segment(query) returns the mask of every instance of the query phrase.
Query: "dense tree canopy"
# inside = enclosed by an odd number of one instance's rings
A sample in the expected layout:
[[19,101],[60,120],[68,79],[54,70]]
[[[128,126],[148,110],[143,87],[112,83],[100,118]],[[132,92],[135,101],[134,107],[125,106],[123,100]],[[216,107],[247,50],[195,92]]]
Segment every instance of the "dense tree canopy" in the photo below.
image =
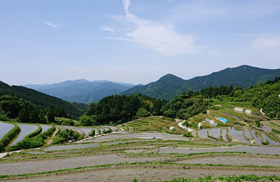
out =
[[[197,92],[190,91],[174,97],[171,101],[157,99],[140,94],[128,96],[122,95],[117,95],[106,97],[96,103],[91,104],[88,109],[80,118],[80,124],[85,126],[111,124],[120,124],[135,119],[152,115],[161,115],[172,118],[187,119],[201,112],[205,112],[209,105],[209,100],[214,99],[222,100],[226,99],[235,102],[249,102],[254,107],[261,109],[271,118],[280,118],[280,77],[276,77],[274,80],[264,83],[260,83],[255,86],[250,85],[247,89],[244,89],[240,86],[231,86],[211,87],[203,89]],[[36,92],[35,98],[39,97],[35,103],[20,97],[12,92],[10,93],[6,91],[10,89],[10,86],[0,83],[0,120],[16,119],[21,122],[36,123],[53,123],[74,125],[74,121],[66,121],[59,122],[54,118],[58,117],[71,118],[71,114],[65,110],[64,104],[47,104],[45,99],[40,100],[40,96]],[[38,104],[41,100],[42,104]]]
[[119,95],[113,95],[115,96],[110,96],[102,99],[100,102],[91,104],[89,109],[86,113],[86,115],[91,116],[94,120],[96,124],[103,124],[116,123],[116,124],[125,122],[131,120],[136,117],[141,117],[144,115],[148,115],[152,114],[157,115],[161,115],[161,108],[167,101],[162,100],[158,100],[153,98],[141,95],[133,95],[129,96]]

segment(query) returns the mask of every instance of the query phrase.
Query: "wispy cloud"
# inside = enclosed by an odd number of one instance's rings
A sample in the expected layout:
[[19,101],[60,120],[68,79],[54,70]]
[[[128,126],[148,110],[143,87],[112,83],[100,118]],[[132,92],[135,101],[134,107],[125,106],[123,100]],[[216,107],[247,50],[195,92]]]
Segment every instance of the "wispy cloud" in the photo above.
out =
[[44,23],[49,26],[55,28],[59,28],[65,26],[65,24],[57,24],[46,21]]
[[277,35],[263,35],[258,37],[253,40],[252,45],[253,48],[263,50],[279,50],[280,52],[280,36],[279,34]]
[[102,26],[99,30],[103,31],[107,31],[113,33],[115,33],[117,30],[111,27],[107,26]]
[[[130,40],[130,42],[133,42],[143,46],[163,55],[171,56],[180,55],[197,52],[199,47],[192,45],[198,38],[198,36],[185,35],[181,35],[175,31],[175,29],[173,25],[167,23],[165,24],[160,23],[138,18],[136,15],[132,14],[129,10],[130,4],[130,0],[123,0],[123,6],[125,13],[125,17],[115,16],[114,19],[124,24],[132,24],[134,28],[129,31],[127,31],[123,34],[126,36],[125,41]],[[117,40],[122,40],[118,38]]]

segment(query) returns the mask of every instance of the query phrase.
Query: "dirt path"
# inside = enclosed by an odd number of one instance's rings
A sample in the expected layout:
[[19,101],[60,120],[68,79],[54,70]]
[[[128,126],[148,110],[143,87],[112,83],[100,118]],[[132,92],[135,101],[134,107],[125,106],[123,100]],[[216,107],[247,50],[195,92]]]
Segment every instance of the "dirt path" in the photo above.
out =
[[221,176],[238,175],[249,175],[253,174],[261,176],[266,175],[279,175],[279,171],[273,172],[266,171],[234,170],[214,170],[208,169],[210,170],[200,169],[158,169],[146,168],[141,168],[124,169],[104,170],[89,170],[85,172],[75,172],[60,174],[54,174],[48,176],[15,180],[14,179],[10,181],[27,182],[35,182],[58,181],[76,181],[93,182],[98,181],[98,182],[102,181],[111,182],[115,181],[130,182],[135,178],[139,181],[145,180],[146,181],[163,181],[186,177],[191,178],[195,178],[209,176],[209,175],[215,177]]
[[98,156],[95,156],[79,157],[64,159],[56,159],[39,161],[29,162],[6,163],[0,164],[0,175],[10,175],[23,174],[36,173],[40,172],[57,170],[62,169],[76,168],[77,167],[91,166],[107,164],[121,163],[125,163],[142,162],[150,161],[162,159],[164,157],[154,157],[124,158],[120,157],[117,155],[102,155]]
[[52,143],[55,136],[59,130],[57,127],[51,138],[48,142],[47,145],[50,145]]

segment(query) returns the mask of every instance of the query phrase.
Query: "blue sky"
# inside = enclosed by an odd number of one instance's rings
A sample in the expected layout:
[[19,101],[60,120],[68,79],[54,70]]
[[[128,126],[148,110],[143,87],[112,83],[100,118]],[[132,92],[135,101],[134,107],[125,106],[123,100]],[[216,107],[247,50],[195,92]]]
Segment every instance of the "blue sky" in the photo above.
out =
[[280,67],[280,0],[159,0],[85,0],[81,1],[73,0],[43,0],[39,1],[33,0],[0,0],[0,80],[10,84],[36,84],[52,83],[83,78],[90,80],[107,80],[137,84],[145,84],[156,80],[169,72],[185,79],[208,74],[229,67],[233,67],[246,64],[259,67],[275,69]]

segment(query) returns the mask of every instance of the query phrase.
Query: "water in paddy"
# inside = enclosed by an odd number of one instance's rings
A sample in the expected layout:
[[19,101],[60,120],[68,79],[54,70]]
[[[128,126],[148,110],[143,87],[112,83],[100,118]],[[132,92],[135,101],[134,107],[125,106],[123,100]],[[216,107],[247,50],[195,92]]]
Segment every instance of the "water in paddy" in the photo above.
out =
[[88,135],[92,130],[93,129],[87,128],[79,128],[77,129],[81,131],[85,134]]
[[247,127],[245,127],[245,136],[250,139],[252,139],[251,135]]
[[14,145],[23,140],[25,137],[26,136],[31,133],[38,129],[38,126],[34,125],[17,125],[20,127],[21,131],[19,135],[13,142],[11,145]]
[[[63,126],[63,128],[70,129],[83,132],[84,133],[87,135],[89,135],[87,134],[93,130],[91,129],[94,129],[97,135],[98,133],[99,135],[98,130],[97,128],[81,128],[69,126]],[[117,127],[114,127],[108,126],[108,128],[106,127],[101,127],[100,129],[101,133],[103,133],[104,128],[106,132],[110,127],[112,130],[116,128]]]
[[265,134],[263,134],[263,137],[264,141],[268,141],[271,145],[280,145],[279,142],[275,141],[270,138]]
[[262,143],[261,140],[261,136],[259,136],[255,130],[252,130],[253,136],[257,144],[261,144]]
[[195,131],[192,132],[193,137],[196,137],[197,132]]
[[208,138],[207,133],[207,129],[202,129],[204,130],[199,130],[198,133],[199,137],[202,138]]
[[226,129],[222,129],[222,136],[224,141],[228,141],[227,136],[226,138],[227,130]]
[[233,127],[229,127],[229,134],[233,139],[237,139],[239,142],[244,143],[248,143],[247,139],[246,141],[245,138],[243,136],[243,132],[242,128],[241,130],[238,130]]
[[99,147],[99,144],[95,143],[92,143],[88,144],[83,144],[67,145],[61,145],[48,147],[43,150],[45,151],[55,151],[64,150],[79,149],[88,148]]
[[216,138],[219,138],[220,134],[220,128],[213,128],[215,129],[210,129],[209,131],[209,135]]
[[107,126],[113,130],[113,131],[117,129],[117,127],[113,126]]
[[43,133],[47,131],[47,130],[51,128],[51,126],[47,125],[40,125],[42,128],[42,132],[40,133]]
[[0,139],[2,139],[2,137],[12,129],[14,128],[14,125],[13,124],[3,123],[5,122],[0,122]]

